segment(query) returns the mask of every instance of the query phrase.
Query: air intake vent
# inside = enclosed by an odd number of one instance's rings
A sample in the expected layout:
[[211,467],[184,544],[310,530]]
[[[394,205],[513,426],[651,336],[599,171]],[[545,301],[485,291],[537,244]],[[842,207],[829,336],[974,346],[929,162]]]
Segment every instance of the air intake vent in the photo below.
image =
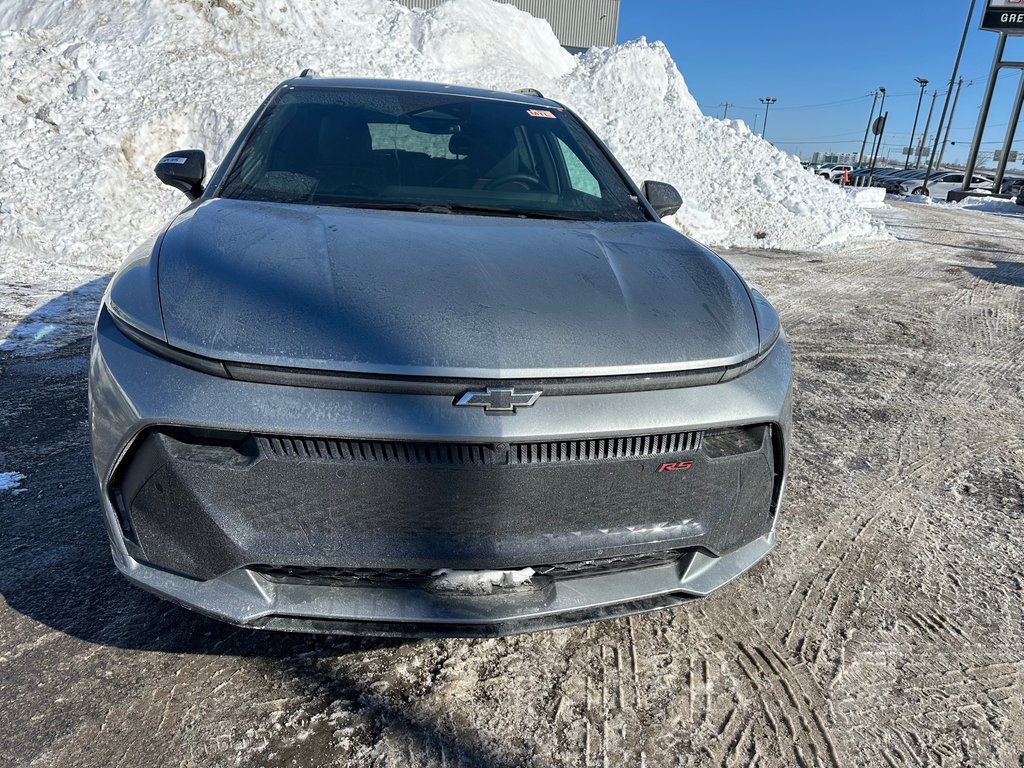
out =
[[576,441],[513,444],[510,451],[509,464],[530,464],[575,461],[596,461],[629,458],[643,458],[665,454],[698,450],[700,446],[702,432],[677,433]]
[[480,465],[504,463],[504,454],[497,454],[493,446],[484,444],[438,443],[273,437],[259,437],[258,442],[263,453],[281,458],[331,461],[439,465]]
[[700,448],[703,432],[696,431],[602,439],[520,443],[510,445],[359,440],[262,436],[256,439],[264,455],[285,459],[305,461],[333,461],[349,463],[382,463],[455,466],[524,465],[595,461],[640,458],[694,451]]

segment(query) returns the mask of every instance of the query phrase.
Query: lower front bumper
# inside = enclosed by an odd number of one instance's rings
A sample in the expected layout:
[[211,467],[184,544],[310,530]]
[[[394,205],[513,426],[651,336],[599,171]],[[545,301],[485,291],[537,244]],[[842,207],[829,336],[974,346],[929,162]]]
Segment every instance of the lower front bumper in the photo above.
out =
[[198,581],[179,576],[140,563],[114,550],[114,559],[120,571],[136,585],[206,615],[240,626],[288,631],[412,637],[469,636],[504,636],[627,616],[674,606],[706,595],[744,573],[772,550],[776,542],[774,531],[718,558],[696,552],[674,563],[632,570],[554,581],[537,588],[483,595],[439,594],[416,588],[337,587],[273,582],[248,569],[239,569],[214,580]]
[[[511,634],[655,610],[705,595],[747,570],[774,547],[774,526],[786,471],[791,417],[789,349],[782,341],[761,365],[736,379],[714,385],[652,391],[553,396],[509,419],[453,408],[450,397],[325,390],[224,379],[188,369],[148,352],[101,321],[93,345],[90,375],[90,415],[93,456],[105,519],[117,567],[136,585],[207,615],[245,626],[287,630],[418,636]],[[492,488],[509,490],[516,467],[496,468],[480,480],[473,469],[459,489],[466,524],[457,530],[433,529],[420,519],[409,529],[433,536],[428,557],[409,558],[427,538],[394,537],[404,529],[392,515],[358,515],[341,538],[337,508],[325,517],[306,507],[315,494],[300,494],[279,509],[298,511],[274,527],[253,528],[252,509],[264,498],[243,483],[227,499],[243,504],[220,515],[206,492],[225,489],[225,482],[194,473],[188,486],[203,502],[204,517],[182,515],[182,507],[156,505],[138,530],[140,550],[132,549],[117,504],[118,474],[148,433],[166,428],[255,435],[298,435],[327,440],[348,436],[367,441],[456,442],[491,446],[723,429],[754,424],[769,425],[777,440],[761,477],[775,488],[754,508],[739,494],[690,494],[698,503],[682,503],[684,483],[701,483],[697,472],[657,472],[659,463],[679,458],[650,458],[635,474],[680,489],[675,503],[660,503],[651,490],[620,498],[603,490],[615,475],[581,474],[568,499],[559,505],[522,504],[523,514],[493,515],[473,528],[471,515]],[[677,561],[649,567],[538,581],[528,588],[487,595],[445,594],[416,587],[328,586],[272,580],[256,572],[254,563],[275,566],[355,566],[477,569],[521,567],[676,549],[686,550]],[[168,522],[213,521],[225,536],[146,536],[147,532],[168,533],[158,526],[161,512]],[[331,493],[327,474],[350,471],[341,465],[320,463],[300,468]],[[188,540],[193,561],[161,556],[157,544]],[[545,545],[525,552],[496,551],[499,544],[523,538]],[[382,530],[401,546],[367,552],[357,542],[383,546]],[[604,511],[605,517],[571,518],[572,509]],[[206,453],[189,458],[203,472],[212,465]],[[541,465],[526,472],[562,472],[556,465]],[[576,533],[602,533],[596,546]],[[271,473],[257,487],[278,488]],[[158,493],[165,478],[146,475]],[[453,549],[435,559],[438,541]],[[464,534],[479,530],[475,549]],[[684,452],[682,456],[699,468],[701,459]],[[233,559],[220,556],[232,550],[246,554]],[[573,503],[588,496],[601,504]],[[741,457],[712,460],[742,464]],[[738,471],[730,488],[742,487]],[[620,492],[631,481],[612,483]],[[553,529],[565,535],[544,538]]]

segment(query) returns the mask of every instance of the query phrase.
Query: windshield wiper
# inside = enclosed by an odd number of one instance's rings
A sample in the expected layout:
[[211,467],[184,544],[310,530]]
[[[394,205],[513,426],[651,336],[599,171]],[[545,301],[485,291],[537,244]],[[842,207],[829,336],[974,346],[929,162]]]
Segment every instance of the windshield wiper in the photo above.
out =
[[418,209],[422,212],[447,213],[465,213],[522,218],[548,219],[574,221],[581,220],[579,217],[551,212],[532,210],[523,210],[468,204],[431,204],[422,206]]
[[419,212],[424,207],[420,204],[397,202],[344,201],[346,202],[330,202],[316,203],[336,207],[359,209],[382,210],[412,211]]
[[580,217],[550,212],[530,210],[523,210],[466,204],[386,202],[358,201],[340,201],[319,203],[336,207],[359,209],[406,211],[443,214],[458,213],[466,213],[478,215],[497,216],[520,218],[547,219],[572,221],[585,220]]

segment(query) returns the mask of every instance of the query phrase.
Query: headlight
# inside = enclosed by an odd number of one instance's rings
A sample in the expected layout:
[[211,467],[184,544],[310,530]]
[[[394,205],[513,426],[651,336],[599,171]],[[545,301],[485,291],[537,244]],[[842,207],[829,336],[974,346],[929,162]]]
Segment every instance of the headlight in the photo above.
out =
[[116,314],[111,307],[105,302],[100,311],[100,325],[108,319],[119,332],[137,345],[156,356],[190,369],[225,378],[230,378],[225,367],[221,362],[183,351],[169,345],[165,342],[152,336]]
[[777,312],[763,295],[755,289],[748,286],[750,296],[754,310],[759,338],[758,351],[756,355],[740,364],[727,368],[720,381],[729,381],[743,375],[758,366],[769,356],[782,335],[781,322]]
[[753,304],[759,335],[759,356],[768,353],[778,340],[781,334],[781,321],[777,312],[767,299],[757,290],[751,287],[750,292]]

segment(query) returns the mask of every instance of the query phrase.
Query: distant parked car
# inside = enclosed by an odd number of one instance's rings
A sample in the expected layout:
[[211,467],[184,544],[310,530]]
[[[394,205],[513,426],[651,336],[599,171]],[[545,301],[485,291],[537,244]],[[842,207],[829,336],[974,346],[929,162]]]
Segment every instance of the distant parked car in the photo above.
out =
[[1002,185],[1000,190],[1001,194],[1019,198],[1024,194],[1024,178],[1004,178]]
[[871,171],[870,167],[859,167],[849,173],[850,184],[854,184],[858,179],[865,178],[869,175]]
[[[929,179],[925,188],[923,175],[917,178],[905,180],[901,185],[900,194],[924,195],[945,199],[948,192],[962,188],[964,177],[963,172],[943,172],[938,174],[933,174]],[[973,176],[969,188],[991,187],[994,179],[984,176]]]
[[897,171],[892,168],[876,167],[873,172],[870,167],[862,167],[856,169],[849,174],[849,184],[853,186],[867,186],[869,177],[871,181],[871,186],[881,186],[884,179],[890,174]]
[[904,183],[915,180],[922,183],[926,172],[921,169],[903,169],[889,175],[885,179],[883,185],[890,194],[910,194],[912,189],[917,187],[911,186],[905,192],[902,187]]
[[837,164],[827,170],[820,170],[819,174],[834,182],[842,179],[844,173],[854,170],[854,166],[850,165]]

